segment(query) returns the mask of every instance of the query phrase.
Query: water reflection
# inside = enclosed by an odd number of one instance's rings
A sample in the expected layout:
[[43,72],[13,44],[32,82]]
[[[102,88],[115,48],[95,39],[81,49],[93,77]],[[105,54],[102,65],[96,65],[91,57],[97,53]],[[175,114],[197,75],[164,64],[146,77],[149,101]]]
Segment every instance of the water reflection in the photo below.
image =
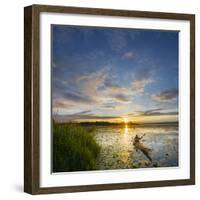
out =
[[[97,167],[102,170],[109,169],[119,169],[132,168],[155,167],[161,167],[178,166],[178,127],[176,126],[145,127],[133,127],[125,123],[124,126],[107,126],[97,127],[95,138],[101,147],[101,151],[97,163]],[[134,146],[134,139],[137,134],[140,138],[144,134],[146,135],[142,140]]]
[[124,133],[125,135],[128,134],[129,128],[128,130],[128,126],[129,125],[125,124]]

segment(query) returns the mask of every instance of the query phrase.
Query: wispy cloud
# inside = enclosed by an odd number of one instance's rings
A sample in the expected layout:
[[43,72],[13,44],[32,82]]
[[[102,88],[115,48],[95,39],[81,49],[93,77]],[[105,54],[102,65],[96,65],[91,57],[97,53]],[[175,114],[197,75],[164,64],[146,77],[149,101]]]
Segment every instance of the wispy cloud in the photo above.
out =
[[125,52],[122,57],[122,58],[129,59],[135,58],[136,54],[134,51],[127,51],[129,52]]
[[111,32],[106,30],[105,29],[104,33],[107,39],[108,44],[112,51],[118,52],[120,51],[127,46],[127,44],[126,33],[122,30],[118,29],[118,30],[113,29]]
[[56,98],[54,99],[53,100],[53,108],[58,109],[66,108],[70,108],[72,105],[68,103],[70,102],[66,101],[64,100],[66,99]]
[[92,103],[96,102],[92,97],[76,93],[68,92],[64,92],[63,95],[64,98],[69,100],[73,102],[84,103],[84,104],[87,103]]
[[[156,119],[157,122],[161,117],[163,120],[164,121],[170,121],[170,118],[172,121],[176,121],[178,114],[178,112],[176,111],[165,111],[167,110],[160,108],[156,108],[158,109],[154,109],[143,111],[136,111],[123,116],[128,117],[129,121],[133,121],[133,122],[137,121],[141,121],[145,122],[145,119],[146,117],[148,122],[152,122]],[[54,114],[54,120],[58,121],[59,122],[80,121],[121,121],[122,119],[123,118],[119,116],[115,116],[97,115],[93,114],[92,110],[83,110],[85,111],[78,112],[71,114],[63,114],[65,115],[58,114]]]
[[178,90],[176,89],[169,89],[171,90],[166,90],[161,92],[157,94],[153,94],[152,97],[153,100],[160,102],[169,102],[173,100],[177,99],[178,94]]
[[156,109],[152,109],[143,111],[136,111],[132,113],[130,113],[126,116],[132,117],[136,117],[141,116],[139,117],[152,116],[173,116],[171,115],[177,116],[178,114],[178,112],[176,111],[168,111],[162,108],[154,108]]
[[56,120],[58,122],[62,122],[77,121],[88,120],[88,121],[92,120],[96,121],[101,120],[119,120],[120,118],[121,117],[111,116],[102,116],[94,115],[91,110],[86,110],[84,111],[78,112],[73,114],[63,115],[58,114],[54,114],[54,120]]
[[112,31],[109,31],[105,29],[104,32],[106,40],[111,50],[115,52],[119,52],[125,49],[126,49],[130,42],[136,40],[140,35],[140,31],[134,30],[136,31],[132,31],[129,29],[112,29]]
[[[86,117],[92,120],[94,116],[98,119],[105,119],[103,115],[110,115],[111,117],[117,117],[127,114],[133,107],[133,111],[143,109],[154,107],[161,107],[176,110],[177,105],[173,99],[177,99],[176,91],[169,91],[168,88],[177,88],[177,77],[176,73],[177,65],[177,58],[174,56],[176,51],[176,37],[172,40],[161,31],[160,36],[159,44],[154,45],[157,40],[154,31],[149,31],[126,29],[109,28],[74,26],[64,26],[56,25],[52,27],[53,38],[52,51],[52,102],[54,114],[62,114],[62,116],[68,114],[67,119],[86,119]],[[161,110],[153,110],[142,114],[146,115],[162,115],[167,111]],[[157,93],[163,87],[163,92]],[[170,32],[169,34],[175,35]]]
[[136,80],[132,82],[132,88],[135,94],[142,93],[143,93],[146,86],[155,81],[152,79],[142,79],[140,80]]
[[129,101],[129,100],[128,96],[127,96],[123,94],[118,94],[114,96],[117,100],[121,102],[128,103]]
[[134,81],[133,79],[132,86],[132,90],[133,90],[135,94],[143,93],[145,89],[145,87],[153,83],[154,82],[155,82],[154,76],[154,72],[153,68],[146,67],[142,67],[136,71],[133,75]]
[[93,96],[98,96],[98,90],[97,92],[98,87],[102,86],[104,84],[105,80],[108,75],[109,67],[106,67],[96,72],[89,74],[84,75],[77,78],[77,84],[81,86],[81,90],[82,88],[84,92],[84,95]]
[[100,70],[99,71],[87,74],[83,74],[77,75],[66,80],[55,80],[53,85],[54,89],[54,97],[53,101],[56,103],[53,105],[61,107],[62,105],[61,101],[66,102],[62,104],[64,108],[67,103],[69,104],[74,105],[90,105],[97,104],[99,100],[100,96],[98,92],[98,87],[99,87],[104,84],[105,79],[107,75],[108,68],[104,68]]
[[118,109],[120,107],[120,103],[118,102],[107,102],[101,106],[103,107],[101,108],[110,109]]
[[[152,73],[148,72],[151,71],[146,69],[147,73],[144,73],[142,69],[138,70],[137,73],[133,73],[133,81],[126,85],[116,83],[112,78],[111,70],[112,66],[106,66],[101,69],[94,72],[89,72],[77,73],[76,76],[73,76],[66,80],[60,79],[62,80],[54,80],[54,96],[55,94],[54,102],[56,102],[55,107],[60,107],[67,108],[70,104],[72,108],[75,106],[79,106],[91,105],[105,107],[104,105],[110,102],[117,103],[119,109],[120,105],[118,104],[124,104],[131,103],[136,95],[144,93],[146,86],[150,85],[153,81]],[[116,108],[116,105],[111,107]],[[60,103],[62,99],[63,103]]]

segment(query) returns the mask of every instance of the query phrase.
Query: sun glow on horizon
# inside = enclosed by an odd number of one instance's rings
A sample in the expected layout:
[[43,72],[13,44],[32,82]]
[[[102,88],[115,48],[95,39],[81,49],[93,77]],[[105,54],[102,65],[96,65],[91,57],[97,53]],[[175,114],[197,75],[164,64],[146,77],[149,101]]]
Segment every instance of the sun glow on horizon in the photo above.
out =
[[126,125],[129,121],[128,118],[124,117],[123,120],[123,121]]

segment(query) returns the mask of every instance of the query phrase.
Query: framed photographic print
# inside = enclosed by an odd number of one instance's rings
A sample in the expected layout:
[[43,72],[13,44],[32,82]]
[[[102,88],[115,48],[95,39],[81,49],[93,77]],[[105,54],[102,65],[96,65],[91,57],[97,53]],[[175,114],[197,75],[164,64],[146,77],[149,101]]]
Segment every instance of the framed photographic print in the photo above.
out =
[[24,191],[33,194],[72,192],[118,189],[183,185],[190,185],[195,183],[195,16],[191,14],[184,14],[118,10],[70,7],[39,5],[33,5],[25,8],[24,44],[25,78],[24,89],[25,93],[24,162]]

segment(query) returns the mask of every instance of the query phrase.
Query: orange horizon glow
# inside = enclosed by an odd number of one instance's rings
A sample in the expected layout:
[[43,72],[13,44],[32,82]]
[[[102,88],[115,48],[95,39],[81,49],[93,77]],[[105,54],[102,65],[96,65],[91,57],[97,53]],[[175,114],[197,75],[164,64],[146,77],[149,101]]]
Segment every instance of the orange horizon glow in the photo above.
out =
[[128,118],[124,117],[123,118],[123,121],[126,125],[129,121]]
[[133,123],[157,123],[164,122],[162,123],[169,122],[178,122],[178,115],[167,115],[149,116],[140,116],[128,117],[124,115],[123,116],[115,117],[117,118],[113,118],[107,119],[106,116],[104,120],[104,118],[99,119],[97,118],[90,119],[92,118],[86,119],[88,118],[82,119],[73,119],[68,121],[72,122],[100,122],[117,123],[122,123],[126,124]]

